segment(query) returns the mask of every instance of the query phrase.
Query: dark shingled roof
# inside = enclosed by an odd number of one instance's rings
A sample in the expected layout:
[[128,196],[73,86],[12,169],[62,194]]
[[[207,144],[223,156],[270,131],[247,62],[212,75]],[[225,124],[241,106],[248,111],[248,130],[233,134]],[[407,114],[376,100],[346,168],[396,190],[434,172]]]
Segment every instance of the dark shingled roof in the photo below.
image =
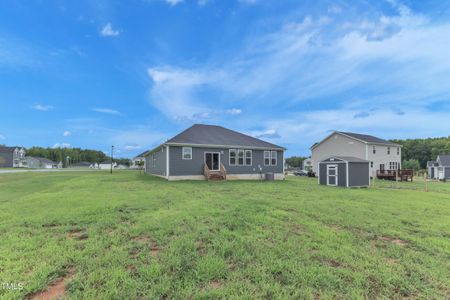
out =
[[136,158],[140,157],[144,157],[149,151],[150,150],[147,150],[142,153],[134,157]]
[[380,138],[369,135],[353,133],[349,132],[338,132],[343,134],[363,141],[368,143],[383,144],[395,146],[401,146],[397,144]]
[[0,152],[13,152],[16,148],[20,149],[23,147],[18,147],[14,146],[10,147],[6,146],[0,146]]
[[209,145],[217,145],[232,146],[256,148],[283,149],[285,148],[244,134],[219,126],[211,125],[195,124],[166,142],[166,144]]
[[439,159],[442,166],[450,166],[450,155],[439,155]]

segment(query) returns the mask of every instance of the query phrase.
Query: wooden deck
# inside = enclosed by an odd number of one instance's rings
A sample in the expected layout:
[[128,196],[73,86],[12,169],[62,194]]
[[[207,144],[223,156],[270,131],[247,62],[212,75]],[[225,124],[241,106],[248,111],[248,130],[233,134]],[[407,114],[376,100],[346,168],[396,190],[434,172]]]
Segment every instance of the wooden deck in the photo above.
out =
[[377,178],[380,179],[396,181],[396,180],[401,181],[413,181],[413,174],[414,174],[413,170],[407,169],[403,169],[405,170],[377,170]]

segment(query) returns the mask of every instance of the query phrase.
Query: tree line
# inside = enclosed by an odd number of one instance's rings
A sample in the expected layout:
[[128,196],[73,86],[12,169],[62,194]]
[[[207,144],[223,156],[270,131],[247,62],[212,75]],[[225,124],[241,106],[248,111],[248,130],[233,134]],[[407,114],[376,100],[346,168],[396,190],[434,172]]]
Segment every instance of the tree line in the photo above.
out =
[[[51,148],[34,147],[27,149],[26,155],[28,156],[41,157],[49,159],[56,162],[62,162],[65,167],[69,166],[73,164],[81,162],[100,163],[106,161],[110,161],[110,157],[101,151],[88,149],[74,148]],[[123,158],[114,158],[115,162],[129,166],[131,163],[129,159]]]
[[403,146],[402,150],[403,168],[410,168],[415,169],[419,168],[423,169],[426,168],[427,161],[436,160],[438,155],[446,154],[450,154],[450,135],[449,137],[431,138],[425,138],[411,139],[401,140],[399,139],[391,140],[392,142],[397,143]]

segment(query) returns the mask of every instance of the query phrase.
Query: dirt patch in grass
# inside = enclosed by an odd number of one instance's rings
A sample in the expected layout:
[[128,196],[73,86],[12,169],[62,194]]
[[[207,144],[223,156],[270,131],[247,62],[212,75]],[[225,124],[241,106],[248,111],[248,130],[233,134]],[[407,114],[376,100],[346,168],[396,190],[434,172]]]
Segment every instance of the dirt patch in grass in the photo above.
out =
[[291,229],[290,232],[296,235],[301,235],[305,230],[303,226],[299,224],[294,224]]
[[86,233],[84,229],[80,229],[74,228],[76,229],[72,229],[68,232],[67,237],[73,239],[80,240],[84,240],[88,238],[89,237],[87,233]]
[[339,262],[335,260],[331,260],[333,259],[329,260],[323,260],[322,263],[326,265],[330,266],[334,268],[339,268],[344,266]]
[[212,289],[219,289],[223,284],[223,282],[218,280],[214,280],[209,283],[209,287]]
[[407,242],[397,238],[393,238],[385,236],[381,236],[377,238],[379,239],[379,240],[392,243],[402,247],[408,245],[408,243]]
[[36,300],[44,300],[57,299],[61,298],[65,296],[66,288],[66,282],[71,280],[74,276],[75,272],[75,269],[76,268],[72,267],[68,269],[66,276],[62,277],[59,278],[52,283],[51,284],[45,291],[41,291],[33,294],[27,297],[27,299]]
[[150,248],[150,252],[151,256],[155,257],[158,256],[159,252],[160,252],[160,248],[155,244],[153,244]]
[[152,239],[151,240],[150,236],[146,235],[139,235],[141,236],[137,236],[132,239],[140,244],[147,244],[151,243]]
[[133,248],[129,250],[129,254],[132,259],[136,259],[139,255],[140,252],[139,249],[135,248]]
[[202,256],[206,254],[207,251],[206,248],[205,242],[201,240],[198,240],[196,243],[196,249],[199,254],[200,255]]
[[136,273],[137,271],[136,265],[135,267],[133,264],[129,264],[128,266],[127,264],[126,270],[132,273]]
[[[150,249],[150,252],[151,256],[155,256],[154,257],[158,255],[160,251],[160,247],[157,244],[150,236],[146,235],[141,235],[133,238],[133,240],[137,242],[142,245],[148,245]],[[137,249],[131,249],[137,251],[129,254],[133,257],[134,258],[136,258],[138,256],[139,252],[139,250]]]
[[48,223],[42,224],[42,227],[47,228],[55,227],[59,226],[63,225],[62,224],[55,222],[52,222]]

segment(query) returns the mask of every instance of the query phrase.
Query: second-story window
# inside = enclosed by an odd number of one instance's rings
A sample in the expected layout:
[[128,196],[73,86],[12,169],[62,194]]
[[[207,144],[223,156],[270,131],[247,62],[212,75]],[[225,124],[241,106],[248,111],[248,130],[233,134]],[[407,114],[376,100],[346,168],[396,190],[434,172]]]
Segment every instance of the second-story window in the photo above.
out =
[[397,147],[397,155],[401,154],[400,153],[400,147]]
[[377,147],[373,146],[373,154],[376,154],[376,148]]
[[390,147],[387,147],[387,154],[390,155]]

